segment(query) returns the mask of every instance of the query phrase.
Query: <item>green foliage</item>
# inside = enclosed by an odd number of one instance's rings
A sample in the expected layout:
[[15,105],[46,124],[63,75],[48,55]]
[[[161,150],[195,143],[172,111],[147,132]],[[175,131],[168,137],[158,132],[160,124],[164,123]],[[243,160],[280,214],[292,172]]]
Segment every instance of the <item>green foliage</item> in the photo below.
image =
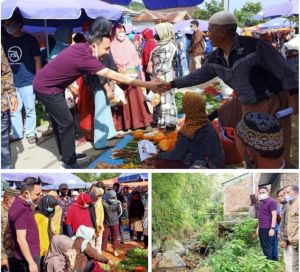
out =
[[234,236],[236,239],[240,239],[244,241],[248,244],[253,244],[254,242],[252,235],[255,234],[256,229],[257,225],[257,220],[249,218],[245,218],[247,219],[244,219],[238,224],[234,227]]
[[208,246],[211,242],[215,240],[217,236],[217,224],[214,222],[206,222],[201,226],[199,240],[202,245],[204,245]]
[[101,181],[107,179],[111,179],[120,176],[120,173],[103,173],[99,174],[91,173],[72,173],[75,175],[82,179],[82,180],[86,182],[90,182]]
[[145,9],[145,7],[143,3],[135,2],[137,1],[132,1],[129,7],[131,9],[134,11],[141,11]]
[[183,238],[188,231],[199,230],[199,227],[213,215],[207,214],[207,209],[216,212],[215,216],[222,216],[223,212],[222,205],[223,199],[221,182],[223,181],[218,174],[211,174],[207,175],[201,174],[158,174],[154,173],[152,180],[152,213],[153,217],[152,224],[153,240],[161,239],[170,236],[176,239]]
[[192,18],[197,19],[208,20],[213,14],[222,10],[224,10],[224,2],[222,1],[212,0],[209,2],[205,2],[205,7],[204,9],[196,8],[195,9],[192,15]]
[[280,271],[284,271],[282,263],[269,260],[264,256],[262,254],[258,256],[257,249],[255,248],[251,248],[244,256],[240,257],[238,257],[238,262],[242,269],[241,271],[246,272],[254,272],[258,271],[261,272]]
[[262,251],[257,242],[252,239],[252,235],[255,230],[257,224],[256,220],[252,219],[245,219],[237,224],[234,228],[233,234],[228,237],[223,247],[210,256],[207,262],[213,269],[213,271],[244,272],[268,272],[272,271],[275,272],[279,272],[284,271],[282,262],[276,262],[268,260],[263,254]]
[[148,254],[146,249],[137,248],[133,248],[135,249],[128,250],[127,254],[127,258],[119,263],[119,267],[120,271],[135,271],[135,267],[139,266],[143,266],[146,272],[147,270],[148,272]]
[[235,10],[234,13],[235,17],[237,18],[238,24],[240,27],[257,25],[260,22],[257,20],[251,19],[252,17],[260,11],[262,10],[262,6],[260,2],[246,2],[242,8],[238,10]]
[[182,108],[182,98],[183,100],[184,93],[180,92],[177,92],[175,95],[175,100],[178,114],[179,114],[183,113]]

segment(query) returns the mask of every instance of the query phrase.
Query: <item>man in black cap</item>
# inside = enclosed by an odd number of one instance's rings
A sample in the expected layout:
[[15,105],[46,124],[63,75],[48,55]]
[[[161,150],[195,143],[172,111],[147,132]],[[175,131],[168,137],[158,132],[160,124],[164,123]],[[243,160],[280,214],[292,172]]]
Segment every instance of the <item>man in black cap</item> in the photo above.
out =
[[65,183],[63,183],[59,185],[59,204],[62,209],[62,216],[61,225],[61,229],[63,229],[63,234],[67,234],[67,231],[66,226],[64,223],[68,207],[72,205],[74,201],[73,202],[73,198],[68,196],[68,185]]

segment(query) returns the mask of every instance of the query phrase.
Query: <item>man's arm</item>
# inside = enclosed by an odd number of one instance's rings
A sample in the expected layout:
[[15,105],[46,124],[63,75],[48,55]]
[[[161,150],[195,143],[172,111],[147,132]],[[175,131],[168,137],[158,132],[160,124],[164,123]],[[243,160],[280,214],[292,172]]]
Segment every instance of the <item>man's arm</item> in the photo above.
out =
[[299,85],[298,75],[291,70],[285,58],[269,43],[265,41],[260,40],[257,44],[257,58],[260,65],[270,72],[283,83],[284,90],[288,91],[290,96],[291,96],[290,103],[294,110],[294,114],[298,114],[298,103]]
[[96,73],[98,76],[110,79],[110,80],[114,80],[123,84],[136,87],[142,87],[150,89],[155,92],[159,91],[158,90],[157,85],[159,82],[159,80],[147,81],[148,82],[141,80],[135,79],[131,77],[126,74],[119,73],[107,68],[104,68]]
[[35,70],[36,74],[42,67],[42,63],[41,58],[40,56],[35,56],[34,58],[35,66]]
[[30,252],[29,246],[26,239],[26,229],[24,230],[16,230],[17,241],[19,245],[21,251],[24,257],[28,263],[29,265],[29,271],[32,272],[38,272],[38,268]]
[[269,232],[269,236],[271,237],[275,235],[275,231],[274,229],[276,224],[277,218],[277,210],[273,210],[272,213],[272,219],[271,228]]

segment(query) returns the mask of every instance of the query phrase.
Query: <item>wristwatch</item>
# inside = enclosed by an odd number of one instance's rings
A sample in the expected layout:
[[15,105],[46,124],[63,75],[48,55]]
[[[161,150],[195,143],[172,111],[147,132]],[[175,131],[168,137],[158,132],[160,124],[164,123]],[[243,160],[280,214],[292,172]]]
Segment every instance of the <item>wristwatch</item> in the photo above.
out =
[[271,229],[275,230],[275,227],[271,227]]

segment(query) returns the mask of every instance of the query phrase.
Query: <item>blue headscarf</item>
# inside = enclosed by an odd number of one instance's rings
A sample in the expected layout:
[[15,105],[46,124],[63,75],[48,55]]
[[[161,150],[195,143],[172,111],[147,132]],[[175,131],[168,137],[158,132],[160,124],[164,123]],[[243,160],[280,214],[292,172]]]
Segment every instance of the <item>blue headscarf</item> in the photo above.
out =
[[54,36],[56,43],[50,54],[50,60],[54,59],[60,52],[69,46],[68,41],[69,41],[69,37],[72,33],[72,28],[65,26],[61,26],[55,31]]

